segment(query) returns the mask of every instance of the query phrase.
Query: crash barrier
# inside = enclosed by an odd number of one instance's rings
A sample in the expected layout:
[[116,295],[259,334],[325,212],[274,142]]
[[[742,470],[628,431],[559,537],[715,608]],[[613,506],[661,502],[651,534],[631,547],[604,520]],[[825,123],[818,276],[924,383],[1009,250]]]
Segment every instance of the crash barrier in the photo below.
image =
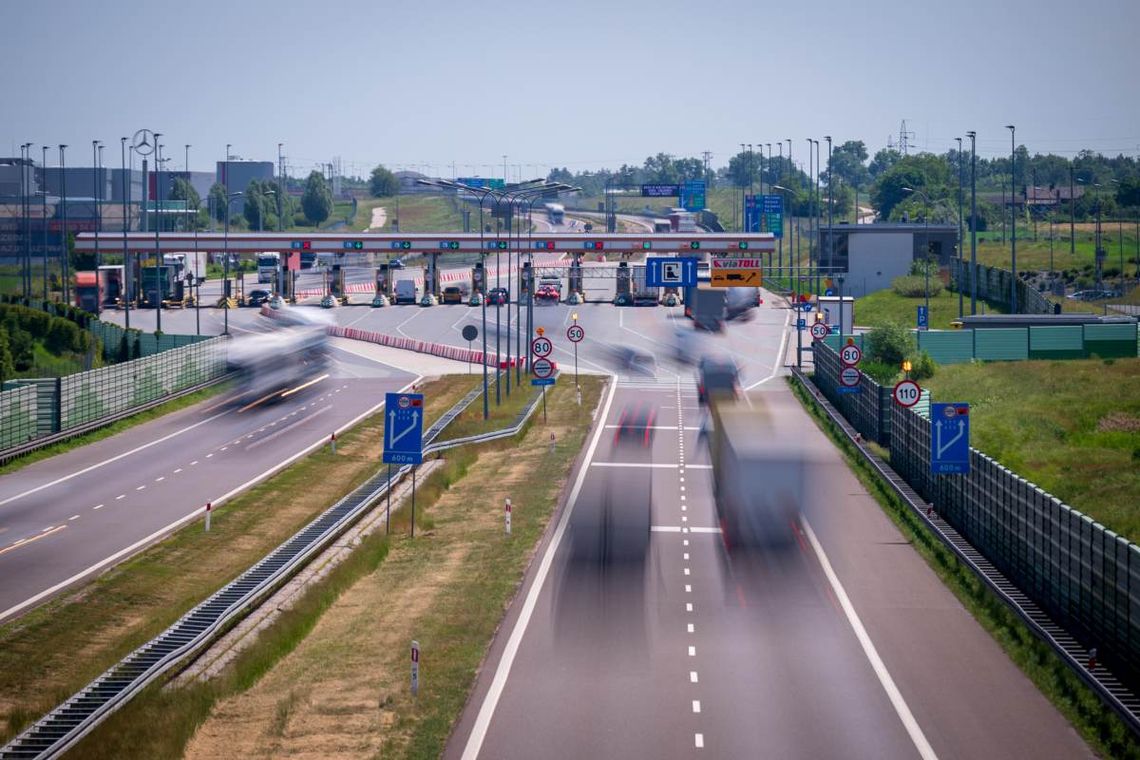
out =
[[[1088,639],[1080,641],[1058,623],[1056,618],[1041,604],[1016,586],[1006,574],[955,527],[944,510],[938,511],[901,476],[895,465],[895,456],[889,465],[869,449],[859,433],[827,399],[799,370],[793,368],[793,373],[857,450],[865,462],[876,471],[912,512],[934,535],[1000,599],[1005,602],[1034,633],[1052,648],[1073,671],[1119,714],[1134,732],[1140,733],[1140,701],[1133,686],[1125,685],[1120,676],[1121,670],[1097,657],[1099,653],[1094,642],[1090,648]],[[919,420],[924,419],[915,412],[898,407],[893,413],[906,415]],[[928,431],[930,420],[925,420]]]
[[[990,302],[1000,304],[1006,309],[1010,308],[1010,284],[1014,277],[1011,271],[983,265],[976,265],[977,277],[977,297]],[[1054,314],[1054,303],[1018,277],[1015,287],[1017,292],[1018,313],[1029,314]],[[953,290],[960,288],[967,297],[973,293],[971,274],[974,267],[967,263],[952,257],[949,269]]]
[[180,393],[221,379],[226,373],[225,339],[216,337],[186,346],[163,351],[154,355],[59,378],[23,379],[6,383],[9,389],[0,394],[0,461],[25,453],[32,449],[109,423],[166,400]]
[[[501,369],[512,367],[525,362],[525,357],[508,356],[498,353],[484,353],[480,351],[399,336],[394,336],[384,333],[347,327],[334,326],[328,328],[329,335],[378,344],[393,348],[428,354],[458,361],[497,366]],[[557,368],[557,363],[552,362],[553,367]]]
[[928,393],[913,411],[894,403],[888,389],[863,376],[858,393],[838,393],[838,355],[828,347],[816,346],[813,383],[863,437],[889,446],[891,468],[973,547],[1083,646],[1097,649],[1101,657],[1131,688],[1140,688],[1140,548],[971,447],[968,474],[936,475],[931,472],[931,426]]

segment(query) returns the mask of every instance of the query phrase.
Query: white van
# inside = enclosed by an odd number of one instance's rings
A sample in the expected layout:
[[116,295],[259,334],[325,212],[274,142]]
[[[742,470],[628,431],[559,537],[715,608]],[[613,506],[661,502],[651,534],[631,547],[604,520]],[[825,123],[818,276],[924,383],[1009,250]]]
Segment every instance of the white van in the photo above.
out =
[[416,304],[417,300],[417,290],[414,280],[407,279],[405,280],[400,280],[395,283],[395,305],[406,304]]

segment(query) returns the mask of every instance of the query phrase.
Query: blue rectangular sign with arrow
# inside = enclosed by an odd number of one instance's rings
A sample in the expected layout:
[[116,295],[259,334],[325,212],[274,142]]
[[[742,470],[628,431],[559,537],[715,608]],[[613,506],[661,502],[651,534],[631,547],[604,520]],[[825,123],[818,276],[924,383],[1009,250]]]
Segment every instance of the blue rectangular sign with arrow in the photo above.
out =
[[383,462],[390,464],[420,464],[422,460],[422,438],[424,407],[424,394],[387,393],[385,403],[385,418]]
[[646,287],[697,287],[697,259],[692,257],[683,258],[647,258],[646,263]]
[[922,305],[916,306],[917,312],[917,327],[920,329],[928,329],[928,311],[926,307]]
[[969,419],[969,403],[931,403],[931,474],[964,474],[970,472]]

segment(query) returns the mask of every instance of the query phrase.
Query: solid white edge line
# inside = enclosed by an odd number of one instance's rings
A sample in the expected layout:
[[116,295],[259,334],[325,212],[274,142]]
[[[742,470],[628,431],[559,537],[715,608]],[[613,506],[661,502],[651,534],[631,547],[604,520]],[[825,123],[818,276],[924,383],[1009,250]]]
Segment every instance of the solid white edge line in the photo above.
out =
[[923,760],[937,760],[937,756],[925,736],[893,680],[864,627],[813,530],[806,520],[801,517],[801,525],[840,604],[866,656],[903,725]]
[[[559,546],[579,495],[604,428],[604,424],[597,426],[584,461],[551,541],[544,554],[526,598],[505,647],[491,684],[480,708],[462,754],[462,760],[475,760],[478,756],[514,661]],[[611,375],[609,392],[602,413],[603,424],[607,418],[617,389],[617,375]]]
[[[14,615],[93,573],[98,571],[120,559],[178,529],[188,522],[202,515],[204,507],[199,506],[186,515],[64,580],[7,609],[0,613],[0,623],[5,622]],[[215,507],[229,500],[239,493],[268,478],[319,447],[327,444],[327,437],[323,435],[319,439],[297,453],[281,461],[269,469],[222,495],[209,501]],[[336,432],[342,433],[384,406],[381,402],[340,427]],[[404,392],[419,382],[423,376],[418,376],[397,392]]]
[[791,312],[789,311],[785,316],[783,325],[781,342],[772,372],[765,378],[745,388],[745,392],[749,391],[769,381],[776,376],[783,365],[783,358],[785,354],[786,343],[789,336],[788,326]]

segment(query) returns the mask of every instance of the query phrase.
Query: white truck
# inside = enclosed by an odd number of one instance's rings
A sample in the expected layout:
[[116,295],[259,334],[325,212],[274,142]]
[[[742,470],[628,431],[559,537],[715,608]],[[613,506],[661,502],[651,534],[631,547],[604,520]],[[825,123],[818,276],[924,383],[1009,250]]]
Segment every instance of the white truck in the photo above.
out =
[[394,291],[394,300],[396,305],[405,304],[417,304],[417,288],[414,280],[408,279],[404,279],[396,281]]

